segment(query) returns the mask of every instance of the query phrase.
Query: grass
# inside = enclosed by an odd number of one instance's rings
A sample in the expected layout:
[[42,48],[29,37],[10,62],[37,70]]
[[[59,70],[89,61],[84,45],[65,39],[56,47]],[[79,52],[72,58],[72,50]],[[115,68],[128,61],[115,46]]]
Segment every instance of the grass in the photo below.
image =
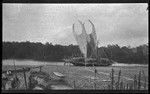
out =
[[[148,67],[96,67],[96,68],[98,72],[96,75],[96,77],[99,79],[94,80],[91,78],[95,76],[94,74],[94,69],[93,67],[89,67],[85,68],[86,67],[67,66],[61,66],[51,65],[49,66],[45,66],[40,70],[42,71],[47,73],[51,76],[49,77],[55,77],[53,73],[55,71],[62,73],[65,75],[66,75],[65,81],[69,84],[76,89],[93,89],[104,90],[108,90],[112,89],[114,90],[123,89],[127,90],[146,89],[147,91],[148,87]],[[20,76],[22,84],[21,83],[20,89],[25,89],[25,82],[23,76],[23,74],[19,73],[18,76]],[[13,66],[9,65],[7,66],[2,66],[2,70],[13,69],[14,69]],[[29,82],[28,76],[29,77],[30,72],[29,72],[26,73],[27,83]],[[16,66],[16,68],[21,68],[26,66]],[[32,69],[34,70],[38,70],[40,69]],[[140,88],[143,87],[145,88]]]
[[[141,80],[141,75],[142,77],[141,70],[140,70],[138,75],[139,76],[135,75],[134,76],[133,82],[132,80],[129,84],[129,82],[125,83],[123,81],[120,83],[121,74],[121,70],[119,71],[118,75],[118,79],[117,83],[114,79],[115,75],[114,77],[114,70],[112,69],[110,77],[111,81],[111,83],[112,84],[108,85],[109,89],[114,90],[121,90],[119,89],[124,90],[146,90],[147,89],[146,86],[146,79],[145,82],[142,81]],[[145,75],[144,71],[143,70],[143,75]],[[143,84],[141,83],[142,82],[143,82]]]

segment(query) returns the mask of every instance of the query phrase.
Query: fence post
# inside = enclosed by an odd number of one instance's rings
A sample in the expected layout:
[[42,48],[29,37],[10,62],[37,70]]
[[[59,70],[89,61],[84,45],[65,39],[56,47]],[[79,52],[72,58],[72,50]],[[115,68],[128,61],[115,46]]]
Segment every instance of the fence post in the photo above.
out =
[[74,90],[76,88],[75,79],[73,82]]
[[146,89],[146,77],[144,71],[145,70],[142,71],[144,78],[144,83],[145,81],[144,85],[144,89]]
[[114,70],[112,68],[111,79],[111,88],[113,91],[114,81]]
[[42,70],[42,66],[40,66],[40,73]]
[[126,90],[128,90],[128,84],[127,82]]
[[96,81],[97,77],[96,79],[97,75],[96,77],[97,72],[96,67],[95,69],[95,65],[94,67],[95,71],[94,69],[95,74],[94,81],[94,88],[96,91]]
[[118,74],[118,80],[116,89],[119,89],[120,81],[121,73],[121,69]]
[[138,90],[140,90],[141,86],[141,71],[139,71],[138,82]]
[[24,79],[25,83],[26,90],[27,90],[27,86],[26,75],[25,68],[23,68]]
[[96,84],[94,80],[94,88],[96,91]]
[[137,79],[135,74],[134,76],[134,90],[138,89],[137,88]]

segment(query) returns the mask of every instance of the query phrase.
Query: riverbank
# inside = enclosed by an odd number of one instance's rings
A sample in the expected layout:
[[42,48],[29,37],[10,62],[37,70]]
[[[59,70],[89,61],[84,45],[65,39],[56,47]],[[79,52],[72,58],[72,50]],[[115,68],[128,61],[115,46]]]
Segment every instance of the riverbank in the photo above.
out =
[[[14,65],[14,61],[16,65],[30,65],[34,66],[41,65],[59,65],[63,66],[64,64],[64,62],[47,62],[41,61],[43,62],[39,61],[24,59],[26,60],[15,60],[9,59],[7,60],[3,60],[2,65]],[[114,62],[111,66],[117,67],[118,65],[118,67],[121,66],[125,66],[138,67],[142,66],[143,67],[148,67],[148,64],[130,64],[122,63]],[[68,64],[71,65],[73,64]]]
[[[86,67],[70,66],[65,66],[49,65],[45,65],[47,66],[43,66],[42,71],[47,73],[52,77],[54,76],[53,72],[59,72],[65,75],[66,76],[65,81],[73,87],[75,86],[77,90],[78,89],[93,89],[94,83],[94,68],[92,67]],[[115,67],[111,66],[109,67],[96,67],[98,74],[95,76],[97,76],[96,85],[96,89],[102,90],[104,89],[108,89],[108,85],[112,83],[108,82],[110,81],[110,74],[112,69],[114,69],[114,78],[115,82],[116,82],[118,78],[118,74],[121,69],[121,77],[120,81],[121,81],[126,85],[134,81],[134,75],[136,75],[138,76],[139,71],[144,71],[146,79],[147,79],[146,83],[148,88],[148,67],[126,67],[128,66],[121,67],[123,66]],[[2,70],[14,69],[14,66],[10,65],[3,65]],[[20,68],[28,66],[29,67],[28,65],[16,65],[17,68]],[[145,79],[142,75],[141,80],[141,85],[145,84],[144,83],[144,79]],[[27,73],[27,78],[29,75],[29,73]],[[32,67],[32,65],[29,66]],[[24,82],[23,80],[22,82]],[[24,86],[23,84],[22,86]]]

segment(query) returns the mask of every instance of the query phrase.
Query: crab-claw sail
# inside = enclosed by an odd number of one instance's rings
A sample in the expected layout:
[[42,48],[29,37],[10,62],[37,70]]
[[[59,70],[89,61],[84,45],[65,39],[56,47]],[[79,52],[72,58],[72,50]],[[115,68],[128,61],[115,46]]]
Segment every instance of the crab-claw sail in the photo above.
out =
[[82,33],[80,35],[76,34],[74,28],[74,23],[73,25],[72,29],[73,27],[73,33],[77,42],[79,46],[80,50],[86,59],[87,55],[87,44],[86,35],[87,37],[85,29],[84,24],[83,25],[81,21],[78,22],[81,24],[82,28]]
[[87,35],[87,48],[88,50],[87,51],[88,57],[92,57],[97,58],[97,40],[95,28],[93,23],[89,20],[88,20],[92,26],[92,32],[91,33]]
[[87,34],[85,28],[84,24],[80,21],[78,20],[82,28],[82,33],[78,35],[77,33],[76,35],[74,28],[74,23],[73,26],[73,32],[77,42],[79,46],[80,50],[83,54],[85,58],[93,57],[96,58],[97,56],[97,39],[94,25],[89,19],[89,23],[90,22],[92,26],[92,30],[91,34]]
[[[103,59],[101,58],[99,58],[98,53],[98,45],[95,27],[93,23],[89,20],[88,20],[92,27],[92,32],[89,34],[87,34],[85,29],[84,22],[83,24],[80,20],[79,23],[81,24],[82,28],[82,33],[80,34],[76,34],[74,28],[74,23],[73,26],[73,33],[78,44],[81,52],[84,56],[84,58],[81,57],[75,58],[73,59],[75,60],[71,61],[72,64],[77,65],[82,65],[80,66],[84,65],[91,66],[91,65],[93,66],[97,65],[95,66],[107,66],[112,64],[112,61]],[[83,60],[84,59],[84,62]]]

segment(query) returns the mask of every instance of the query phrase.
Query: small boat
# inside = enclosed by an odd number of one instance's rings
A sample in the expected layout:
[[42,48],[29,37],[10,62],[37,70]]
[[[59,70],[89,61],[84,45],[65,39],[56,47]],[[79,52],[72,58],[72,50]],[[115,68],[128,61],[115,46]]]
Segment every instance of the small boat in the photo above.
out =
[[98,62],[97,60],[92,58],[88,58],[86,61],[86,62],[85,64],[84,57],[78,57],[70,59],[70,61],[69,62],[76,66],[107,66],[112,65],[112,61],[108,60],[110,59],[105,58],[101,58],[100,62],[99,60]]

